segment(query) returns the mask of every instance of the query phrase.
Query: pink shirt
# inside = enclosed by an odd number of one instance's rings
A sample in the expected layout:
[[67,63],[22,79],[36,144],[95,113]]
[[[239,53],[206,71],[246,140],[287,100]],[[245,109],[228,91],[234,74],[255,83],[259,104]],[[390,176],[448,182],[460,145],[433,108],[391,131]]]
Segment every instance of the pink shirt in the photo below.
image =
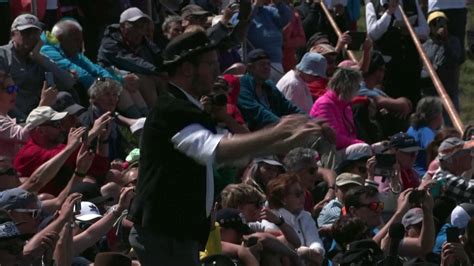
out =
[[23,127],[17,124],[15,119],[12,118],[7,115],[0,114],[0,156],[5,156],[13,159],[23,144],[27,141],[29,137],[29,133],[30,129],[27,127]]
[[336,149],[339,150],[356,143],[360,143],[364,142],[356,138],[356,129],[353,118],[353,114],[351,106],[351,103],[340,99],[333,90],[327,90],[322,96],[318,98],[312,107],[310,114],[310,116],[320,118],[328,122],[331,127],[335,132],[336,136]]

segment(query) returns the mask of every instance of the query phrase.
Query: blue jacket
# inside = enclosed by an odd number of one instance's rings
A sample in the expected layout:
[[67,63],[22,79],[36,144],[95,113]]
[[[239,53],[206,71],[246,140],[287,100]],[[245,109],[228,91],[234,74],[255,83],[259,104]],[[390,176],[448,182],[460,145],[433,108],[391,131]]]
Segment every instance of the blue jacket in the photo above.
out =
[[83,53],[80,53],[75,56],[71,58],[67,57],[64,52],[61,48],[59,44],[54,44],[47,41],[43,34],[42,38],[45,44],[42,47],[40,51],[41,53],[53,61],[58,67],[67,71],[74,72],[79,82],[84,88],[88,89],[92,85],[96,78],[101,77],[105,77],[114,79],[120,82],[122,81],[122,78],[112,74],[107,70],[99,65],[95,64],[88,59]]
[[238,99],[238,106],[246,122],[251,130],[256,130],[272,123],[278,122],[281,116],[299,113],[304,114],[301,110],[290,102],[285,97],[270,80],[265,81],[263,87],[268,103],[269,107],[265,104],[261,102],[256,93],[255,86],[256,88],[255,80],[249,73],[240,78],[241,87]]

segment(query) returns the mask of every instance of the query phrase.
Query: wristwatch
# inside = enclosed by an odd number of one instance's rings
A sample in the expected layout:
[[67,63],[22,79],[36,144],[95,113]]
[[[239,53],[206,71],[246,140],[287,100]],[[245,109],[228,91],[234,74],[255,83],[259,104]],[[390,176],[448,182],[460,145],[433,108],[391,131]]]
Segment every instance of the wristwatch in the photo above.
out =
[[280,221],[277,223],[274,224],[278,226],[278,227],[282,226],[285,222],[284,218],[280,215],[279,217]]

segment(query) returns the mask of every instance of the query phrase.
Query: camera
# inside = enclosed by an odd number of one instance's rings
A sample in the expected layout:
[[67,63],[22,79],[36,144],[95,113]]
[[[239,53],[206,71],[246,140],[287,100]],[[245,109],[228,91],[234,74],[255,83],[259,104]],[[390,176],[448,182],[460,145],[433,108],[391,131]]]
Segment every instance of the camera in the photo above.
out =
[[393,166],[396,162],[395,154],[384,153],[380,153],[375,155],[376,161],[376,163],[374,171],[374,175],[378,176],[382,176],[383,180],[384,180],[391,177],[395,175],[395,170]]
[[208,95],[211,100],[212,105],[220,107],[223,107],[227,105],[227,97],[226,93],[229,89],[227,81],[221,77],[219,77],[214,84],[213,87],[212,91],[214,91],[209,95]]
[[426,195],[426,191],[422,190],[420,190],[414,189],[410,194],[408,198],[408,202],[413,205],[420,206],[421,206],[422,203]]

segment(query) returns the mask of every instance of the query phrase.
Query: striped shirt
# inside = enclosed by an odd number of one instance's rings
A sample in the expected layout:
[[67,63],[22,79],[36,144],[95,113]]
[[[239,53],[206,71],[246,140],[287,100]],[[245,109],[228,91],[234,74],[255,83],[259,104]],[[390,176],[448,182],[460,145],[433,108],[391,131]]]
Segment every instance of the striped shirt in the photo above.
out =
[[446,185],[445,186],[444,191],[445,195],[451,198],[455,199],[458,204],[465,202],[474,202],[474,180],[470,179],[466,179],[463,177],[454,175],[440,168],[434,175],[433,180],[444,179]]

